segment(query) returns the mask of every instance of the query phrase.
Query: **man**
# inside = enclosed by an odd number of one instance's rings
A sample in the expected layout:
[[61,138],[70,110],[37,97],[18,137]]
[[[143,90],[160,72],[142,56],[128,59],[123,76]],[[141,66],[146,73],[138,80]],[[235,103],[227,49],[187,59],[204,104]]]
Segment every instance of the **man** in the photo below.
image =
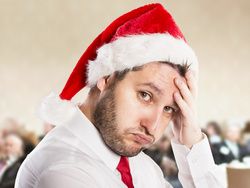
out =
[[5,150],[7,158],[6,163],[6,164],[0,171],[0,187],[3,188],[14,188],[15,180],[18,170],[21,165],[22,161],[22,157],[24,153],[24,144],[22,138],[18,135],[14,133],[9,133],[4,139]]
[[237,123],[236,125],[232,124],[227,124],[224,130],[224,140],[218,143],[213,145],[213,156],[216,164],[229,163],[236,160],[241,161],[242,161],[245,156],[247,156],[247,151],[246,146],[240,144],[241,134],[241,128]]
[[0,128],[0,173],[6,164],[6,157],[7,159],[6,155],[4,142],[4,138],[2,130]]
[[205,130],[208,137],[209,141],[211,145],[212,146],[216,144],[218,144],[222,142],[222,135],[221,126],[215,121],[211,121],[207,123],[206,128]]
[[[196,116],[195,101],[197,91],[196,82],[198,62],[192,50],[186,43],[183,35],[168,12],[159,4],[152,4],[141,7],[121,16],[113,22],[95,39],[82,56],[70,76],[59,98],[52,94],[43,102],[41,113],[45,121],[57,125],[42,141],[22,165],[16,183],[16,188],[51,188],[57,187],[64,188],[68,187],[81,188],[85,187],[98,188],[102,187],[123,188],[172,187],[164,179],[160,168],[147,156],[141,151],[151,145],[159,139],[169,122],[174,121],[173,130],[176,138],[172,142],[180,173],[180,180],[184,187],[218,187],[222,186],[214,170],[214,163],[207,139],[202,133],[198,125]],[[78,107],[68,101],[83,88],[86,84],[91,88],[88,97],[84,103]]]

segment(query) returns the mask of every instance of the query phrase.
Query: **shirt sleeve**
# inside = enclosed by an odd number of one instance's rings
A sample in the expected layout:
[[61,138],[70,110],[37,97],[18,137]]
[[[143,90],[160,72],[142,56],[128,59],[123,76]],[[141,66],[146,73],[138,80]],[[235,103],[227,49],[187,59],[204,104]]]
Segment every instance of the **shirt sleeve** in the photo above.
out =
[[184,188],[222,188],[227,187],[227,183],[226,174],[225,170],[215,164],[213,158],[212,154],[207,137],[206,138],[205,134],[203,140],[196,144],[190,149],[184,145],[180,144],[176,139],[171,140],[171,143],[179,171],[179,179]]
[[90,188],[88,187],[94,188],[98,188],[98,186],[96,182],[89,176],[88,175],[83,173],[76,169],[65,169],[65,171],[53,169],[46,170],[48,171],[43,172],[39,180],[34,188],[56,188],[58,187],[63,188],[67,188],[71,187],[76,188]]

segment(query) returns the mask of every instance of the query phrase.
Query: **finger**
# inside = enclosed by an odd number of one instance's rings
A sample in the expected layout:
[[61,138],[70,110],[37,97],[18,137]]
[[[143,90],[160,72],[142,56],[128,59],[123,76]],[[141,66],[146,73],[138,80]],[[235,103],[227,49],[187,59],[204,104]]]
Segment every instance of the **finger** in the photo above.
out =
[[174,129],[180,131],[181,127],[181,117],[183,116],[180,116],[176,115],[173,119],[172,123],[173,121],[172,125]]
[[175,82],[180,91],[181,95],[188,105],[192,108],[194,107],[194,99],[192,94],[186,83],[185,83],[179,79],[177,79],[176,77]]
[[174,121],[171,125],[172,132],[175,138],[178,139],[179,139],[179,135],[181,127],[180,128],[180,124],[178,124],[175,122]]
[[198,83],[198,79],[196,78],[195,73],[190,70],[186,73],[185,77],[187,81],[188,89],[189,87],[191,94],[192,92],[193,97],[195,98],[197,97],[198,89],[197,90],[198,86],[197,88]]
[[180,109],[183,116],[185,117],[189,117],[190,115],[190,109],[186,102],[185,102],[179,92],[175,92],[174,95],[174,97],[175,101]]

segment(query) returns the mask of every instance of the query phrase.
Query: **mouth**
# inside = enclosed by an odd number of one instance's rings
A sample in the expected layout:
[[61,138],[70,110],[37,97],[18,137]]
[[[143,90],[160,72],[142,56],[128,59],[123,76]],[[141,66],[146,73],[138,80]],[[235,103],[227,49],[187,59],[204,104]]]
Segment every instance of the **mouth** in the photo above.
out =
[[152,136],[148,136],[144,134],[139,133],[135,133],[134,135],[133,133],[134,141],[142,145],[147,145],[152,144],[154,140]]

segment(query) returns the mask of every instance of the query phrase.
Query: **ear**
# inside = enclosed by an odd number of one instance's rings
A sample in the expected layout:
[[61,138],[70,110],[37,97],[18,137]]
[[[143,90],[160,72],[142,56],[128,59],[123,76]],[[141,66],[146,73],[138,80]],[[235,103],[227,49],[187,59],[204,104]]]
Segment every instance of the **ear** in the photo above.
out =
[[110,79],[110,76],[107,76],[103,77],[99,79],[98,80],[96,86],[97,84],[97,87],[100,91],[101,92],[106,88]]

